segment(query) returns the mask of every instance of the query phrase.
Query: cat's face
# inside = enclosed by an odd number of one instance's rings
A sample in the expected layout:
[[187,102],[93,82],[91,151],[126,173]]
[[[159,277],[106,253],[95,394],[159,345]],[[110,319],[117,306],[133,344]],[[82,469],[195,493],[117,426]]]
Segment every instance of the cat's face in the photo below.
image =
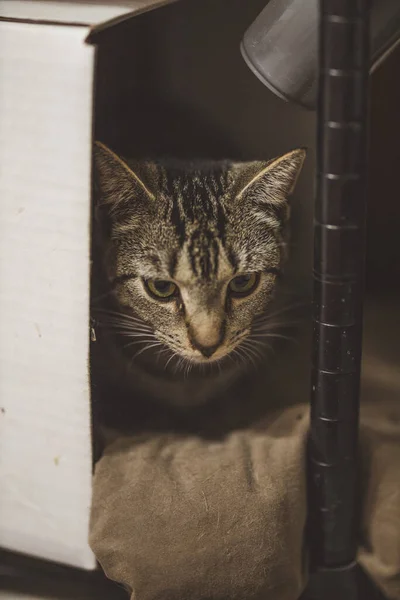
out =
[[95,148],[95,178],[100,200],[99,210],[103,239],[103,253],[107,275],[121,309],[127,314],[144,321],[143,333],[150,325],[153,337],[181,357],[200,363],[218,360],[235,350],[249,334],[255,318],[264,311],[272,297],[284,254],[284,226],[288,216],[287,199],[293,189],[305,156],[303,148],[296,150],[268,163],[259,162],[224,164],[175,165],[167,167],[149,163],[127,164],[98,142]]

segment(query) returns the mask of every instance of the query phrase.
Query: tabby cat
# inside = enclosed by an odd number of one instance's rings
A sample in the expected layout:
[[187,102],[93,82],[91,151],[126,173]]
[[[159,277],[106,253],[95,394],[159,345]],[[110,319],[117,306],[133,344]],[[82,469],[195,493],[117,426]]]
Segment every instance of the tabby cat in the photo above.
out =
[[181,162],[177,161],[139,162],[125,161],[101,143],[95,143],[94,175],[96,200],[94,260],[93,311],[95,338],[92,358],[94,387],[104,395],[107,389],[109,405],[115,407],[123,395],[125,404],[147,404],[180,407],[184,410],[237,393],[241,382],[265,371],[264,356],[274,335],[272,316],[277,313],[276,292],[285,258],[289,199],[306,155],[305,149],[297,149],[268,162]]

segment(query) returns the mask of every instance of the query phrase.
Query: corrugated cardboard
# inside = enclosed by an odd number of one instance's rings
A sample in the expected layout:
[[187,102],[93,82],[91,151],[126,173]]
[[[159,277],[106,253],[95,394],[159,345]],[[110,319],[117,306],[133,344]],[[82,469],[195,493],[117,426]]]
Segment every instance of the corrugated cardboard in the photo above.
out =
[[84,42],[93,27],[105,27],[105,20],[124,18],[165,2],[51,2],[0,1],[0,17],[18,20],[0,21],[0,547],[85,569],[95,569],[96,563],[87,541],[91,498],[92,456],[89,369],[89,300],[91,175],[93,90],[95,70],[95,47]]

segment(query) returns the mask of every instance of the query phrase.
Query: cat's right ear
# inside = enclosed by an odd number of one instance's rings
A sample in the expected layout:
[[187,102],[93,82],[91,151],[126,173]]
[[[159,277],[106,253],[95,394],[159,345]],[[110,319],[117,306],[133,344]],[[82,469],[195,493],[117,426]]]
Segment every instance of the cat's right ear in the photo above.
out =
[[154,196],[142,180],[125,162],[106,146],[100,142],[94,142],[94,182],[96,194],[100,205],[109,207],[110,213],[117,213],[120,209],[125,210],[127,206],[139,201],[154,200]]

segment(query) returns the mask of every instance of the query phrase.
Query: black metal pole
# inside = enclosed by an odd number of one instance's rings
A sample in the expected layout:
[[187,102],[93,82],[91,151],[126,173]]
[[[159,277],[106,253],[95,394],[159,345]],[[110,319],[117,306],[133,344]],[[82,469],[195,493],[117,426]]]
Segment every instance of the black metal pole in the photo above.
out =
[[319,82],[317,149],[317,182],[314,231],[314,325],[310,447],[310,515],[309,534],[312,564],[318,568],[344,568],[352,564],[356,558],[359,509],[357,496],[358,426],[364,280],[367,162],[367,122],[369,55],[369,0],[320,0]]

